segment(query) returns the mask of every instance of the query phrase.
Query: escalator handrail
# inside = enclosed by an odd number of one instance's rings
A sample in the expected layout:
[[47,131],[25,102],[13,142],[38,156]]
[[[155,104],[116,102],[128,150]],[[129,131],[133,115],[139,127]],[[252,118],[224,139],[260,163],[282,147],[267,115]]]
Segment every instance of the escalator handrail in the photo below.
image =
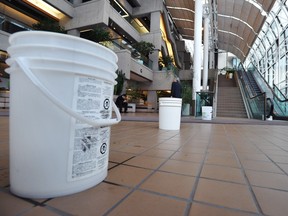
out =
[[[255,68],[253,63],[249,63],[252,64],[258,74],[258,76],[259,74],[262,80],[265,84],[267,88],[269,88],[273,96],[273,98],[275,98],[280,102],[286,102],[288,101],[287,97],[285,100],[281,100],[274,91],[271,87],[263,77],[260,73],[256,67]],[[275,86],[279,91],[280,92],[281,92],[275,84],[273,84],[273,88]]]
[[275,93],[275,96],[278,100],[280,102],[287,102],[288,100],[288,98],[286,98],[286,97],[279,89],[275,84],[273,84],[273,88],[276,88],[281,94],[284,98],[285,98],[287,99],[282,100],[278,97],[276,93],[273,91],[273,97]]

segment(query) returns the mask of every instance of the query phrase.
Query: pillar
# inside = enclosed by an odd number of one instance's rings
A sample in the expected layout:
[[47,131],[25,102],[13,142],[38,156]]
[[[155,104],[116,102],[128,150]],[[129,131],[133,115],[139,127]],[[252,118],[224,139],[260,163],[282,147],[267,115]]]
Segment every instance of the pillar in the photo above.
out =
[[208,5],[204,5],[203,8],[204,10],[204,7],[208,8],[208,9],[207,13],[203,13],[204,17],[204,44],[203,61],[203,90],[205,91],[209,89],[207,89],[208,77],[208,70],[209,48],[209,9]]
[[162,39],[161,34],[160,23],[161,15],[160,11],[156,11],[151,13],[150,24],[150,35],[151,33],[153,37],[151,43],[153,43],[155,47],[155,51],[151,54],[150,53],[150,57],[153,62],[152,68],[154,72],[159,70],[159,63],[158,65],[159,57],[159,52],[161,49],[161,45]]
[[201,48],[202,41],[202,0],[195,0],[195,11],[194,30],[194,57],[193,66],[194,64],[193,72],[193,76],[192,95],[192,101],[194,105],[195,109],[194,108],[194,113],[195,115],[196,107],[196,92],[200,92],[201,80],[201,52],[198,51],[203,49]]

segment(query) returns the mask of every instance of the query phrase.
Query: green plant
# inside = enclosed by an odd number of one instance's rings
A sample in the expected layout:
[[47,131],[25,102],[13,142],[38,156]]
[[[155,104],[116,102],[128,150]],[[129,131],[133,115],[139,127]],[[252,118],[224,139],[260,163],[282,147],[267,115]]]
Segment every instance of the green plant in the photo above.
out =
[[114,87],[114,95],[120,95],[122,92],[124,84],[126,78],[125,73],[122,72],[122,70],[117,70],[116,73],[117,74],[117,78],[115,79],[117,82],[117,83]]
[[134,103],[138,103],[139,101],[139,99],[143,99],[142,91],[139,88],[137,82],[133,82],[135,83],[130,83],[127,89],[126,93],[128,97],[130,102]]
[[225,67],[219,70],[221,71],[219,72],[226,71],[226,73],[234,73],[235,71],[235,69],[233,69],[235,68]]
[[49,19],[43,19],[41,20],[37,23],[33,24],[32,27],[35,30],[39,30],[55,32],[62,33],[66,33],[64,27],[60,26],[59,23],[53,20]]
[[170,69],[173,64],[172,64],[174,60],[172,56],[166,55],[167,56],[163,56],[159,58],[159,63],[164,65],[168,70],[168,68]]
[[132,46],[140,53],[140,54],[146,57],[154,51],[155,47],[152,43],[144,41],[139,41],[141,42],[138,42]]
[[185,104],[191,104],[192,100],[192,85],[189,81],[189,83],[187,82],[183,82],[181,86],[182,86],[182,94],[181,92],[182,98],[182,103]]
[[112,40],[112,36],[108,30],[104,28],[98,27],[94,28],[89,31],[86,31],[82,33],[81,32],[81,37],[82,37],[91,41],[98,43],[107,41],[111,41]]

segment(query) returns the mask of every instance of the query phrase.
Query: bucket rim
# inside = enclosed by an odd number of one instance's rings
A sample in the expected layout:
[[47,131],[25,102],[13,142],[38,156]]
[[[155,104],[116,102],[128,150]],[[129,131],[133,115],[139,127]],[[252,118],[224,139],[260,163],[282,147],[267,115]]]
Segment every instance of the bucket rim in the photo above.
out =
[[31,37],[31,35],[34,35],[40,37],[42,40],[43,36],[51,36],[56,37],[62,39],[67,39],[67,38],[75,41],[80,42],[86,43],[92,46],[95,46],[105,50],[108,52],[109,52],[117,57],[117,55],[111,50],[110,49],[99,44],[83,38],[72,35],[60,33],[44,31],[35,30],[31,31],[24,31],[13,33],[13,34],[9,36],[9,44],[12,45],[13,41],[14,40],[15,40],[19,37],[27,36]]
[[[77,62],[66,60],[53,59],[45,58],[37,58],[37,59],[30,57],[31,58],[25,57],[27,58],[24,58],[30,65],[30,61],[40,61],[38,62],[44,61],[62,63],[66,64],[73,65],[85,68],[85,67],[94,70],[100,70],[104,71],[108,74],[113,76],[114,79],[118,78],[117,77],[116,70],[114,71],[106,69],[107,68],[99,67],[94,64],[85,64]],[[14,66],[11,66],[15,61],[16,58],[19,58],[19,57],[15,57],[15,58],[11,57],[6,60],[6,62],[9,66],[10,64],[10,68]],[[39,68],[40,69],[42,68],[38,66],[37,67],[29,66],[29,68],[35,69]],[[50,70],[56,70],[56,69],[56,68],[50,67],[46,67]],[[85,73],[73,72],[76,73],[83,74]],[[57,70],[59,70],[59,68],[58,67]],[[73,66],[72,68],[74,69]],[[70,69],[69,71],[71,71]],[[21,57],[22,58],[24,57]]]
[[[94,74],[89,73],[83,73],[78,71],[74,71],[62,69],[57,69],[57,70],[54,68],[45,68],[37,67],[35,68],[30,68],[30,70],[38,70],[52,72],[56,71],[61,73],[73,74],[77,75],[90,76],[104,80],[111,83],[115,85],[117,83],[115,79],[110,79],[106,78],[103,76],[98,76]],[[4,70],[6,71],[4,72],[8,72],[6,73],[10,74],[15,71],[18,71],[19,69],[14,67],[10,67]],[[111,75],[113,74],[108,74]]]
[[[118,58],[116,54],[114,53],[116,56],[115,61],[112,61],[104,57],[91,52],[88,52],[80,50],[75,51],[75,49],[73,49],[66,47],[57,47],[46,45],[41,45],[39,46],[37,45],[38,48],[53,49],[57,49],[65,51],[72,51],[77,54],[77,53],[81,54],[90,55],[97,58],[101,58],[100,59],[115,65],[117,65],[116,63],[118,60]],[[24,49],[26,50],[34,46],[26,45],[18,45],[16,46],[11,46],[7,48],[7,52],[13,57],[13,53],[12,55],[11,52],[17,52],[17,49]],[[27,58],[24,56],[23,56],[23,57]]]
[[178,98],[168,97],[159,97],[159,102],[160,100],[163,101],[171,101],[175,102],[182,101],[182,98]]

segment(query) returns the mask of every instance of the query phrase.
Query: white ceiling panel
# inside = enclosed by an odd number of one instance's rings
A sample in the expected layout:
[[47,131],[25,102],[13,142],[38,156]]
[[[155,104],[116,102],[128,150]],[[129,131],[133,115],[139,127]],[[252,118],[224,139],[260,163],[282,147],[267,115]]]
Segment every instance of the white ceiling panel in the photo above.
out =
[[[219,49],[223,49],[231,52],[238,56],[242,60],[244,60],[249,51],[249,47],[247,45],[251,46],[257,36],[253,30],[254,29],[258,34],[266,18],[265,16],[261,15],[261,11],[254,5],[244,0],[210,0],[210,2],[216,2],[217,7],[218,33],[218,40],[217,45]],[[194,29],[194,13],[191,11],[195,11],[195,4],[194,0],[166,0],[166,5],[171,14],[176,26],[181,34],[183,34],[185,38],[189,39],[194,38],[194,30],[187,30],[187,28]],[[269,12],[274,4],[275,0],[256,0],[265,12]],[[184,21],[184,19],[190,20],[190,22]],[[239,39],[243,37],[243,40]]]

